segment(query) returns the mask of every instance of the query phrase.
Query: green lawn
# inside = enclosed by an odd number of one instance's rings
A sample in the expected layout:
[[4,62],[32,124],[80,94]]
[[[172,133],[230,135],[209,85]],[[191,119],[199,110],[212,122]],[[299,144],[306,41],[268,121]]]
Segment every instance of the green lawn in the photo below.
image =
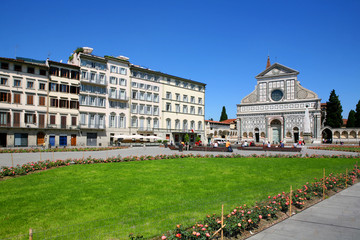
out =
[[88,238],[101,235],[100,239],[126,239],[130,232],[141,233],[147,237],[156,235],[174,228],[176,224],[190,224],[202,219],[208,214],[220,212],[222,203],[227,210],[242,204],[252,204],[267,197],[288,190],[290,186],[299,187],[308,181],[313,181],[314,177],[321,178],[325,167],[327,172],[345,172],[346,168],[351,169],[358,159],[345,159],[333,158],[325,159],[303,158],[197,158],[186,158],[148,161],[82,165],[77,165],[49,170],[16,178],[0,181],[0,238],[28,233],[30,227],[35,229],[34,239],[59,236],[55,239]]

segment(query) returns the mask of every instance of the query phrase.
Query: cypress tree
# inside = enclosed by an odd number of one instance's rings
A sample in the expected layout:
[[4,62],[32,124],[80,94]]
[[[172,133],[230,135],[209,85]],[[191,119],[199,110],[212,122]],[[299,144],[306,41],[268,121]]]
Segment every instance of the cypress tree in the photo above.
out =
[[335,92],[335,90],[333,89],[330,94],[329,101],[327,102],[326,111],[326,120],[325,125],[334,128],[339,128],[341,127],[343,123],[342,116],[342,107],[339,99]]
[[228,115],[227,117],[225,106],[223,106],[220,119],[220,122],[228,119]]
[[346,127],[349,128],[355,127],[355,111],[353,110],[352,109],[349,113]]
[[355,126],[353,127],[360,127],[360,99],[356,106],[355,114],[354,118],[355,116]]

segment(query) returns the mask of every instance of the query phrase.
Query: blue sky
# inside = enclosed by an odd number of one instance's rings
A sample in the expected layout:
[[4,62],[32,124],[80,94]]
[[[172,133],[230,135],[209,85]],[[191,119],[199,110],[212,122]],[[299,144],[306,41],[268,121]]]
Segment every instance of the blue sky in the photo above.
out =
[[236,118],[236,105],[255,88],[256,82],[255,76],[265,69],[268,53],[272,63],[277,62],[299,71],[298,79],[304,87],[316,92],[324,103],[328,100],[331,90],[335,89],[343,107],[343,117],[347,118],[350,110],[354,109],[360,98],[360,1],[276,1],[231,1],[227,0],[219,1],[172,0],[162,1],[67,1],[14,1],[2,1],[0,19],[2,23],[0,35],[0,56],[13,58],[17,56],[39,59],[46,59],[50,54],[50,59],[66,61],[71,52],[77,47],[84,46],[94,47],[94,55],[123,55],[129,57],[132,63],[170,74],[202,82],[207,84],[205,118],[219,120],[222,106],[226,107],[229,118]]

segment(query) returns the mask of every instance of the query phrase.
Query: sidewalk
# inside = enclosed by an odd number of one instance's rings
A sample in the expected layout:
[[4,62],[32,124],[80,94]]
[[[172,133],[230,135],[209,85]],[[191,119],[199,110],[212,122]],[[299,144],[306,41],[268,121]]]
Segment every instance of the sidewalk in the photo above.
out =
[[360,239],[360,183],[358,183],[345,190],[295,215],[249,238],[251,240],[286,240],[290,239],[295,240],[339,240],[337,239],[356,240]]

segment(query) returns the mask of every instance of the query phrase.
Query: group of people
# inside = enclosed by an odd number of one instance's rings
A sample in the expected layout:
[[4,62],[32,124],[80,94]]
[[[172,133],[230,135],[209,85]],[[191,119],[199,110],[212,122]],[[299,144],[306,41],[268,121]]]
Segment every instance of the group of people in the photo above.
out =
[[[225,144],[226,149],[227,147],[228,152],[233,152],[233,150],[229,141],[228,139]],[[219,146],[219,142],[217,141],[213,142],[215,143],[211,143],[212,147],[214,148],[218,148]]]

